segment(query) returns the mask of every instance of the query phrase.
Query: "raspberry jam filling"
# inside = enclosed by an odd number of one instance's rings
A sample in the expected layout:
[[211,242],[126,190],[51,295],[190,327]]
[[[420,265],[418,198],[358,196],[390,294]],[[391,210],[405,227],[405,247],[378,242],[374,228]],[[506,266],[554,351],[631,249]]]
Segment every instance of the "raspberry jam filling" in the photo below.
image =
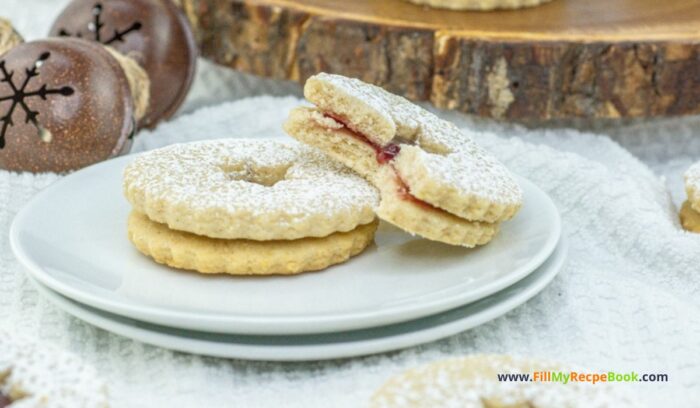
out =
[[396,179],[396,181],[399,186],[398,193],[400,198],[404,200],[412,202],[418,205],[427,209],[438,211],[444,211],[429,203],[424,201],[417,198],[411,194],[408,186],[405,182],[399,175],[397,171],[392,166]]
[[377,162],[382,165],[388,164],[392,167],[397,183],[399,186],[398,193],[401,199],[412,202],[425,208],[442,211],[431,204],[412,195],[408,186],[390,162],[399,154],[401,148],[399,144],[393,143],[389,143],[385,146],[381,146],[371,140],[361,133],[352,129],[344,120],[330,113],[324,113],[324,116],[333,120],[338,123],[355,138],[368,145],[373,148],[376,154]]
[[352,129],[343,119],[328,113],[324,113],[324,116],[329,118],[342,125],[352,136],[373,148],[375,150],[377,162],[381,164],[385,164],[393,160],[400,151],[400,146],[394,143],[390,143],[385,146],[382,146],[372,141],[364,135]]

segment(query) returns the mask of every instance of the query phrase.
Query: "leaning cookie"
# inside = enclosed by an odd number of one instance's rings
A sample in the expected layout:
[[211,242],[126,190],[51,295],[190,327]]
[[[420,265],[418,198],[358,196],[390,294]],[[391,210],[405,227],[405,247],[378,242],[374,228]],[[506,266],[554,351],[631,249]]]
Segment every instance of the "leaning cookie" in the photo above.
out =
[[16,335],[4,330],[0,330],[0,407],[88,407],[103,408],[108,406],[108,398],[105,383],[100,380],[95,369],[82,363],[77,357],[49,345],[39,344],[28,338]]
[[305,97],[317,106],[313,108],[301,107],[293,110],[285,126],[286,132],[298,140],[321,149],[332,157],[361,174],[380,190],[382,199],[377,211],[379,217],[407,231],[432,240],[470,247],[487,243],[497,232],[499,223],[514,217],[522,204],[522,191],[509,171],[499,162],[451,124],[405,99],[358,80],[330,74],[320,74],[308,79],[304,89]]
[[440,8],[456,10],[480,10],[485,11],[497,9],[515,9],[535,6],[552,1],[550,0],[406,0],[415,4],[429,6],[435,8]]
[[[504,355],[475,355],[467,357],[447,360],[412,369],[389,380],[372,396],[370,408],[459,407],[471,408],[490,407],[569,408],[609,407],[624,408],[641,406],[639,401],[635,401],[604,383],[569,382],[565,385],[561,383],[552,381],[548,374],[557,372],[569,374],[572,369],[561,364],[533,359],[517,358]],[[531,381],[505,380],[499,381],[498,375],[531,375]]]

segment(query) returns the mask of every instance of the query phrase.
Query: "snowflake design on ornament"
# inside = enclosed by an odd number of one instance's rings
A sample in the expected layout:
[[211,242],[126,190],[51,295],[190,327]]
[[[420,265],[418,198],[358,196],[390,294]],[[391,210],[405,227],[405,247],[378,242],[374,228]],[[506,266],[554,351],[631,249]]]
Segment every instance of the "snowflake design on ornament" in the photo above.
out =
[[[94,35],[92,39],[105,45],[109,45],[118,42],[124,42],[125,36],[132,32],[140,30],[142,28],[142,24],[137,21],[130,26],[123,30],[115,29],[111,37],[107,38],[108,39],[103,38],[102,31],[104,24],[101,18],[102,16],[103,8],[102,4],[98,3],[92,9],[93,20],[87,26],[87,30]],[[81,32],[77,32],[73,35],[65,29],[59,29],[59,36],[72,36],[80,38],[84,38]]]
[[71,96],[74,92],[73,88],[66,86],[55,89],[48,88],[46,84],[41,85],[38,89],[30,90],[26,90],[34,78],[39,76],[39,69],[50,57],[50,52],[44,52],[39,57],[31,68],[25,68],[26,76],[22,84],[18,86],[13,82],[14,71],[8,71],[6,67],[5,60],[0,60],[0,84],[6,82],[12,93],[9,95],[0,95],[0,103],[7,101],[11,101],[9,108],[5,114],[0,118],[2,125],[0,129],[0,149],[5,148],[6,134],[8,129],[14,125],[13,116],[18,106],[25,112],[25,123],[31,123],[36,127],[38,135],[44,142],[49,142],[51,137],[50,133],[40,125],[37,119],[39,112],[31,109],[26,102],[29,99],[38,97],[45,101],[49,95]]

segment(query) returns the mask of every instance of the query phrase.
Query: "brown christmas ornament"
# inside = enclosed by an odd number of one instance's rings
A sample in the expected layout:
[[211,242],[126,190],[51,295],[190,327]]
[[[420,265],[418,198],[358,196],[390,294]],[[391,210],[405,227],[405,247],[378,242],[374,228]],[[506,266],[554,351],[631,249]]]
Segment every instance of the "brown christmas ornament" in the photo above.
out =
[[55,21],[50,31],[50,35],[79,37],[96,41],[113,48],[121,53],[134,59],[146,70],[151,81],[149,110],[139,126],[152,127],[159,121],[171,117],[182,103],[191,85],[195,72],[197,52],[194,36],[184,14],[169,0],[72,0]]
[[20,44],[0,57],[0,168],[15,171],[48,172],[64,172],[81,168],[128,151],[135,127],[134,106],[126,74],[118,62],[104,47],[92,42],[76,39],[48,39]]

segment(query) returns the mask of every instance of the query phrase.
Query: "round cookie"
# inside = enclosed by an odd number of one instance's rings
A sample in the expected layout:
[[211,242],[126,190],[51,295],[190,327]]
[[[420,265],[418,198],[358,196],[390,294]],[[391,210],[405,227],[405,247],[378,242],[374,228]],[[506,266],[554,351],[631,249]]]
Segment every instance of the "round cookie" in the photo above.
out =
[[146,216],[137,212],[131,212],[128,223],[129,239],[139,251],[162,264],[181,269],[193,270],[203,273],[224,273],[236,275],[248,275],[293,274],[324,269],[332,265],[344,262],[351,257],[360,253],[372,242],[378,224],[376,220],[347,232],[337,232],[324,237],[268,241],[216,239],[170,229],[166,226],[149,220]]
[[530,374],[554,371],[567,372],[571,370],[557,363],[499,355],[475,355],[447,360],[412,369],[389,380],[372,396],[370,408],[462,407],[467,408],[493,407],[566,408],[612,407],[623,408],[640,407],[639,403],[632,400],[603,383],[592,384],[580,382],[570,382],[565,385],[557,382],[523,381],[498,381],[497,374]]
[[79,37],[98,42],[113,48],[119,52],[136,60],[146,71],[150,79],[150,100],[148,112],[139,123],[140,126],[153,127],[160,121],[172,116],[184,100],[192,84],[196,67],[197,50],[193,34],[186,18],[180,9],[174,5],[172,0],[72,0],[56,19],[50,31],[50,35]]
[[134,106],[127,76],[120,64],[105,48],[97,44],[77,39],[48,39],[19,44],[0,57],[0,168],[13,171],[50,172],[64,172],[77,169],[115,156],[128,150],[135,127]]
[[486,243],[496,234],[499,223],[514,217],[522,204],[522,191],[506,168],[453,125],[401,97],[389,93],[378,87],[350,78],[322,73],[308,79],[304,89],[305,96],[316,108],[301,107],[292,111],[284,129],[296,139],[320,149],[365,177],[381,191],[382,201],[377,212],[380,217],[409,232],[437,241],[469,247]]
[[4,330],[0,330],[0,406],[19,407],[97,407],[107,408],[108,404],[108,397],[105,383],[99,379],[96,370],[84,364],[74,355],[61,351],[55,347],[37,343],[28,338],[16,335]]
[[550,0],[406,0],[415,4],[429,6],[435,8],[439,8],[457,10],[478,10],[485,11],[497,9],[515,9],[535,6],[552,1]]
[[375,219],[374,208],[378,203],[378,195],[375,189],[360,177],[315,149],[272,140],[236,139],[224,139],[173,145],[139,155],[126,169],[124,175],[124,192],[134,209],[156,222],[166,224],[172,229],[219,239],[282,240],[327,236],[333,233],[350,231]]

